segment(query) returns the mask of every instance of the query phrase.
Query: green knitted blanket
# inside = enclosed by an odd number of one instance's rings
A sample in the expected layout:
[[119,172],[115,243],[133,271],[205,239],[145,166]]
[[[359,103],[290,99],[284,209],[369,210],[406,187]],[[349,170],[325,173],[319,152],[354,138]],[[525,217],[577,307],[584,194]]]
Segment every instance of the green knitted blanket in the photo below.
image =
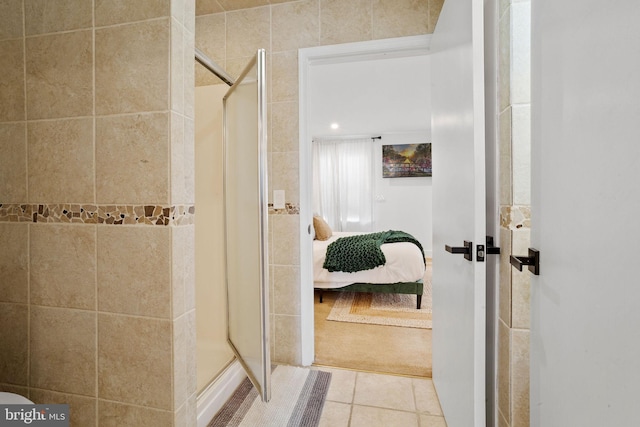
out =
[[380,247],[384,243],[407,242],[413,243],[419,247],[422,253],[424,260],[424,252],[420,243],[410,234],[400,231],[389,230],[389,231],[366,234],[339,238],[328,246],[325,260],[323,267],[332,272],[336,271],[353,272],[372,269],[386,263],[385,256]]

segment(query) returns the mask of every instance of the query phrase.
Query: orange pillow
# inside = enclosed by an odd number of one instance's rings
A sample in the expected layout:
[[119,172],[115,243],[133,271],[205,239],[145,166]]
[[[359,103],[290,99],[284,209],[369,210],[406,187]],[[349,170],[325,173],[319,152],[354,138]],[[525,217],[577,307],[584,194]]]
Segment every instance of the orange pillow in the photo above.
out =
[[332,236],[332,231],[330,227],[322,217],[318,216],[313,216],[313,222],[315,233],[315,238],[322,241],[327,240]]

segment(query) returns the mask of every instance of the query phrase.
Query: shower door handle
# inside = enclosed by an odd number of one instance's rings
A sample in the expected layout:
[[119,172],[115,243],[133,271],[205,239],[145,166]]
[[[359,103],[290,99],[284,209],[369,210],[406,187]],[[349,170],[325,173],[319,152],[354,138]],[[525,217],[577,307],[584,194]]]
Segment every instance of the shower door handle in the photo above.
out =
[[464,241],[464,246],[462,247],[452,247],[448,245],[445,245],[445,250],[450,253],[455,254],[463,254],[465,259],[471,262],[473,257],[472,252],[472,246],[473,246],[472,242],[468,241]]

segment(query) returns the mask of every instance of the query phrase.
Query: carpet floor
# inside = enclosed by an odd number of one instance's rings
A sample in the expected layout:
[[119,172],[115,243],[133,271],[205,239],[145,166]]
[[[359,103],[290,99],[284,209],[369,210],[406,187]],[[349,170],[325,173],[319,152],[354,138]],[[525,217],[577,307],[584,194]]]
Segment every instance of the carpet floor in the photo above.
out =
[[[390,374],[428,377],[432,377],[432,330],[395,326],[339,322],[326,320],[339,294],[338,292],[324,292],[323,303],[319,303],[317,292],[315,298],[315,364],[334,367]],[[426,262],[427,266],[423,280],[429,289],[428,296],[423,294],[423,307],[431,304],[430,286],[432,279],[432,259],[427,257]]]
[[324,292],[323,303],[319,303],[319,296],[315,295],[315,364],[327,366],[383,373],[427,377],[432,376],[431,350],[432,330],[406,327],[339,322],[326,320],[339,293],[335,292]]
[[242,426],[247,427],[267,426],[278,427],[318,427],[327,392],[330,384],[331,374],[323,371],[290,366],[278,365],[271,374],[271,400],[267,403],[263,402],[247,377],[209,423],[208,427]]

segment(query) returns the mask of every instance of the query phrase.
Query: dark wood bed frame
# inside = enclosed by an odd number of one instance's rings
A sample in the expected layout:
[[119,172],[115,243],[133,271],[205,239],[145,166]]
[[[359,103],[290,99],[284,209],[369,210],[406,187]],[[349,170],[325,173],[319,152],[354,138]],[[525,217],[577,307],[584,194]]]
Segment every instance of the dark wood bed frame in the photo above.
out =
[[401,282],[389,284],[356,283],[340,288],[313,288],[319,291],[319,302],[323,303],[323,291],[350,292],[386,293],[405,294],[415,294],[417,297],[417,309],[421,309],[421,304],[423,292],[423,281],[421,280],[414,282]]

